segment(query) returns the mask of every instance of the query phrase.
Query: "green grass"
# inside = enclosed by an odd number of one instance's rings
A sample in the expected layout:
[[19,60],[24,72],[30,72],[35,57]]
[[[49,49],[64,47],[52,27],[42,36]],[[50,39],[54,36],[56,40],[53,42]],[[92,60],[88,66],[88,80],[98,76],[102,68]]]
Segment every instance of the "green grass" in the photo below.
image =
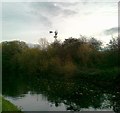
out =
[[2,112],[2,97],[0,95],[0,113]]
[[0,101],[1,99],[2,98],[2,111],[20,111],[20,109],[16,106],[10,102],[8,100],[4,99],[4,97],[0,97]]

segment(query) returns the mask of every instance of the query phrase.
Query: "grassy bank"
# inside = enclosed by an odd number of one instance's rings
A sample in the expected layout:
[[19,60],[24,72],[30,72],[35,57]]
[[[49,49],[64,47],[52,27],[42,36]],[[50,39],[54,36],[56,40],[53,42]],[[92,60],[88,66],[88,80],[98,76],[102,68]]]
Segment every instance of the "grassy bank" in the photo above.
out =
[[2,112],[2,97],[0,95],[0,113]]
[[2,111],[20,111],[20,109],[16,106],[7,100],[2,97],[1,96],[2,102]]

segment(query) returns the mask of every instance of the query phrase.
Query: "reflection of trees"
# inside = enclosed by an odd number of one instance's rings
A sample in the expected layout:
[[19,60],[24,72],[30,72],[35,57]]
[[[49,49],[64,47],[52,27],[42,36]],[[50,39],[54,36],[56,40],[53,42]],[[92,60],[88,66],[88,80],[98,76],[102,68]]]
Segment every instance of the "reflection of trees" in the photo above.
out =
[[2,91],[3,95],[17,97],[17,96],[21,96],[22,94],[26,94],[29,90],[29,88],[27,86],[28,81],[27,80],[26,81],[24,77],[24,79],[18,75],[17,76],[17,77],[13,75],[10,75],[10,77],[7,77],[7,81],[3,80],[2,85]]
[[116,113],[120,113],[120,92],[118,93],[117,93],[113,99],[113,109]]
[[[6,95],[13,96],[19,96],[28,92],[29,91],[34,92],[32,93],[42,94],[47,97],[47,100],[54,104],[55,104],[56,107],[60,105],[62,103],[64,103],[66,107],[66,110],[75,111],[80,111],[82,107],[83,108],[88,108],[90,107],[103,109],[101,108],[103,101],[107,98],[103,96],[105,92],[93,85],[91,85],[82,81],[64,80],[58,80],[60,81],[54,80],[50,80],[44,79],[40,80],[36,79],[32,79],[28,81],[26,78],[26,80],[21,78],[15,78],[15,81],[14,78],[12,84],[9,82],[7,82],[7,83],[4,87],[3,93]],[[114,102],[114,110],[116,111],[120,110],[120,103],[118,100],[120,97],[118,94],[112,101]],[[112,96],[108,97],[111,98],[111,97]],[[9,88],[8,86],[9,84]]]
[[[115,91],[114,94],[112,101],[113,101],[113,108],[116,113],[120,113],[120,73],[116,78],[114,82]],[[118,69],[118,71],[119,71],[119,70]]]
[[55,106],[59,106],[60,103],[64,103],[66,106],[66,108],[67,110],[78,111],[82,108],[89,108],[91,105],[94,108],[100,108],[105,98],[103,96],[103,92],[102,92],[97,88],[86,83],[86,86],[83,82],[79,83],[74,81],[58,81],[42,80],[37,82],[34,91],[38,92],[36,93],[41,93],[47,97],[48,101],[49,101],[55,104]]

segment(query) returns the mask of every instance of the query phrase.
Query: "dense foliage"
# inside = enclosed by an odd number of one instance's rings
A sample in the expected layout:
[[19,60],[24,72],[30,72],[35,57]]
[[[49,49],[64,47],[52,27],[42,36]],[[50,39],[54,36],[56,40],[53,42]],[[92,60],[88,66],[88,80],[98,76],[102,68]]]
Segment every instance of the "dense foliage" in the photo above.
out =
[[105,81],[103,80],[113,81],[113,79],[120,80],[117,78],[120,78],[118,74],[119,70],[119,59],[120,55],[119,51],[120,47],[120,38],[112,38],[107,46],[105,47],[102,46],[102,42],[94,38],[91,38],[87,39],[86,37],[82,36],[79,39],[75,38],[69,38],[64,40],[64,42],[56,41],[50,44],[45,39],[41,39],[39,40],[40,44],[38,45],[30,46],[24,42],[20,41],[6,41],[1,43],[2,45],[2,64],[3,81],[5,81],[9,79],[10,78],[11,79],[10,75],[13,75],[17,77],[23,77],[24,75],[24,78],[28,79],[32,77],[43,78],[83,78],[95,81],[93,79]]

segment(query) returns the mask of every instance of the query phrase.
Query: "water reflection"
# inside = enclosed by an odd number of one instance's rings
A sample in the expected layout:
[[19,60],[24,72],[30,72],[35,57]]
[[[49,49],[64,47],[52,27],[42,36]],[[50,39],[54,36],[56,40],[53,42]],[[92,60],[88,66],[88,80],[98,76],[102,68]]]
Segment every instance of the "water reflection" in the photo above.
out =
[[64,111],[68,110],[73,111],[90,110],[113,110],[118,113],[120,112],[120,93],[112,90],[107,90],[96,86],[96,85],[85,82],[82,80],[58,80],[38,79],[34,79],[30,80],[26,79],[17,79],[16,77],[15,81],[8,81],[3,83],[3,92],[6,97],[8,97],[9,100],[17,105],[22,107],[23,109],[29,111],[27,110],[37,111],[35,110],[42,111]]

